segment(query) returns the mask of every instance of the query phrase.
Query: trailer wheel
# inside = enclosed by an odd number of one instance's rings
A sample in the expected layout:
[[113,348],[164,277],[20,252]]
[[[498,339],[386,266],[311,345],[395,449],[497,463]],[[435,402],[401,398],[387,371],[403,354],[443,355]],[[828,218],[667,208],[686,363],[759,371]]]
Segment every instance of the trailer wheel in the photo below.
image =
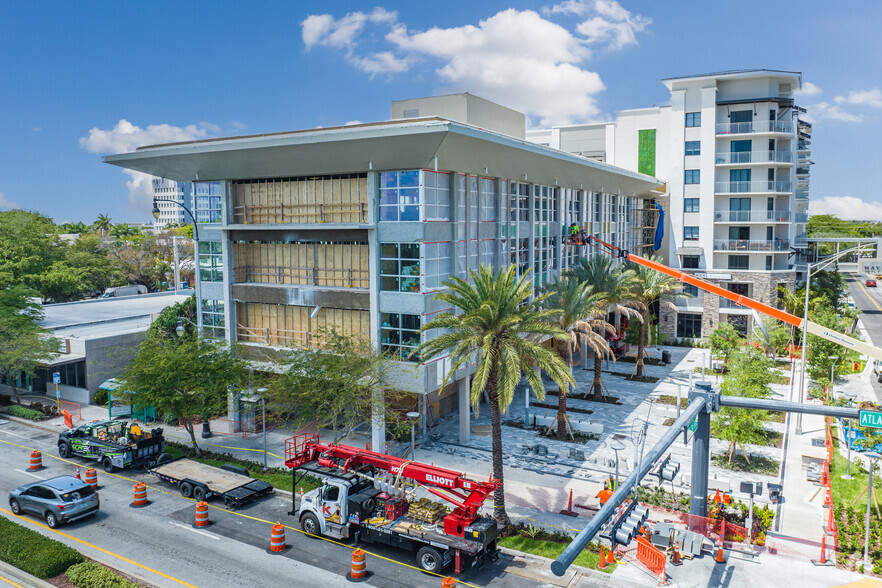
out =
[[443,567],[443,559],[441,553],[435,548],[429,546],[425,546],[417,552],[416,559],[417,566],[421,569],[427,572],[439,573]]
[[192,494],[194,499],[201,502],[205,500],[206,490],[202,485],[198,485],[193,487]]
[[182,482],[180,485],[180,492],[183,497],[187,498],[191,498],[193,494],[193,487],[190,483],[186,482]]
[[60,457],[64,459],[69,458],[71,454],[72,450],[71,449],[71,445],[65,441],[58,444],[58,452]]
[[115,469],[114,465],[109,457],[105,457],[102,463],[104,468],[105,472],[110,473],[111,473],[116,470]]
[[318,519],[311,513],[305,513],[301,519],[301,530],[312,536],[317,537],[321,535],[321,528]]

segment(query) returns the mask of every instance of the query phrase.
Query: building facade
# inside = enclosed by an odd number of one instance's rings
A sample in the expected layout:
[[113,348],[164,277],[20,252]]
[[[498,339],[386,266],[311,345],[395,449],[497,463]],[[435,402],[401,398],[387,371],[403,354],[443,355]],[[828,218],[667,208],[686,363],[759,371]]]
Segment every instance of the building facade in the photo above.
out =
[[160,213],[159,217],[154,220],[153,227],[155,231],[160,231],[171,225],[184,225],[193,222],[180,205],[184,205],[192,210],[193,186],[192,182],[179,182],[163,178],[152,178],[153,195]]
[[[689,271],[734,292],[775,306],[778,285],[792,290],[805,267],[806,225],[808,214],[811,125],[799,117],[805,111],[794,103],[795,94],[801,87],[801,74],[793,71],[744,70],[662,80],[671,95],[671,105],[619,112],[614,122],[562,127],[528,132],[528,140],[658,177],[668,183],[667,195],[657,200],[665,210],[665,238],[658,252],[670,266]],[[691,298],[677,299],[677,312],[661,312],[661,331],[677,338],[696,338],[706,335],[721,321],[731,322],[741,333],[751,333],[754,325],[751,310],[689,286],[685,287]]]
[[[627,248],[637,247],[641,233],[635,229],[634,210],[664,186],[656,179],[536,145],[503,134],[438,117],[431,117],[304,131],[142,148],[133,153],[105,157],[106,162],[179,181],[194,181],[196,215],[199,226],[199,321],[206,334],[225,337],[256,348],[321,347],[321,331],[333,328],[344,334],[364,337],[396,358],[394,387],[413,393],[424,430],[428,409],[437,417],[459,407],[461,438],[469,436],[469,366],[459,371],[445,389],[440,387],[451,366],[445,357],[422,362],[415,349],[429,334],[420,334],[420,327],[449,308],[434,298],[449,276],[467,277],[467,269],[515,265],[518,275],[529,274],[535,288],[556,277],[580,257],[591,254],[586,246],[567,243],[566,230],[574,222],[608,242]],[[375,425],[372,443],[381,448],[386,433]]]

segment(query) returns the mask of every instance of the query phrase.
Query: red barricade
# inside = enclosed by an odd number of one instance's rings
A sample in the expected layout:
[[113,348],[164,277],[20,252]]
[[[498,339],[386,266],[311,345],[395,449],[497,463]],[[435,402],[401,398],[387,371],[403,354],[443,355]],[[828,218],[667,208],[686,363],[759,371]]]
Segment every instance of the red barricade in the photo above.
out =
[[638,544],[636,554],[638,560],[645,565],[648,569],[662,580],[666,579],[665,567],[666,563],[666,557],[664,552],[651,545],[651,543],[643,537],[637,537]]
[[63,415],[64,423],[67,428],[73,428],[73,426],[72,415],[66,410],[62,411]]
[[84,421],[81,414],[81,406],[78,404],[73,402],[61,400],[59,402],[60,406],[63,411],[67,411],[70,415],[72,424],[74,422]]

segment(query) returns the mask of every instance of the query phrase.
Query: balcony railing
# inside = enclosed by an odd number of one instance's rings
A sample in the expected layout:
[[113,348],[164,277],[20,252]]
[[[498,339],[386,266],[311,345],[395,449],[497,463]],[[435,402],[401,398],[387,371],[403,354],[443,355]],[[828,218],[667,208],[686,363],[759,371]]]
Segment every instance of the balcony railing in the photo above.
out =
[[746,151],[744,152],[727,152],[717,153],[715,163],[719,165],[732,164],[763,163],[793,163],[793,153],[789,151]]
[[795,213],[794,216],[794,222],[797,223],[807,223],[808,219],[808,213]]
[[797,167],[795,172],[797,176],[809,176],[810,174],[810,168],[808,167]]
[[736,309],[749,310],[748,308],[735,302],[735,301],[720,297],[720,308],[727,309]]
[[714,222],[727,223],[760,222],[770,223],[783,222],[790,222],[791,214],[790,210],[754,211],[745,211],[741,210],[737,211],[724,210],[714,212]]
[[365,289],[369,287],[369,274],[368,270],[353,268],[329,268],[307,267],[277,266],[239,266],[234,269],[234,283],[264,283],[280,285],[308,285],[322,287],[335,287]]
[[792,182],[788,181],[724,181],[715,183],[715,189],[716,193],[786,193],[792,191]]
[[714,251],[761,252],[789,251],[789,241],[778,238],[774,240],[714,240]]
[[789,121],[761,121],[740,122],[732,123],[716,123],[716,135],[739,134],[766,133],[785,133],[792,134],[794,130],[793,123]]
[[805,189],[801,189],[801,188],[796,190],[795,194],[795,198],[799,200],[808,200],[809,198],[809,192],[807,188]]

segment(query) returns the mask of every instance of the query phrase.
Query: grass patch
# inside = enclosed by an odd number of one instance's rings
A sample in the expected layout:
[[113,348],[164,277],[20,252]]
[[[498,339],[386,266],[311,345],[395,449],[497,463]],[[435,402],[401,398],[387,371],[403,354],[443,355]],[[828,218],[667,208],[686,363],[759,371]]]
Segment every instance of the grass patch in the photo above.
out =
[[674,423],[676,419],[671,417],[667,417],[663,422],[663,426],[670,426]]
[[639,377],[629,375],[625,376],[626,380],[642,382],[647,383],[654,383],[658,382],[660,378],[652,376],[645,376]]
[[[830,474],[834,505],[849,508],[863,490],[863,498],[852,508],[863,509],[866,505],[866,492],[868,481],[868,472],[859,461],[853,461],[850,468],[850,474],[854,479],[848,481],[840,477],[847,472],[847,460],[838,451],[838,439],[833,439],[835,444],[832,461],[830,467]],[[882,476],[874,474],[874,486],[878,498],[882,499]],[[872,511],[871,517],[876,517],[875,507]]]
[[712,456],[711,461],[716,466],[734,471],[739,471],[774,476],[778,475],[779,461],[758,455],[752,455],[749,464],[742,454],[738,452],[733,457],[730,464],[727,455],[721,454]]
[[[271,468],[264,474],[263,469],[263,464],[258,462],[239,458],[227,453],[217,453],[203,450],[201,456],[197,456],[189,446],[174,442],[166,441],[165,452],[174,458],[186,457],[195,461],[216,467],[220,467],[225,464],[232,464],[245,468],[253,478],[268,482],[276,488],[293,492],[293,479],[291,470],[287,468]],[[297,485],[303,487],[304,493],[320,486],[321,482],[317,479],[306,475]]]
[[16,567],[32,575],[42,579],[51,578],[63,573],[71,566],[83,562],[84,558],[80,553],[58,541],[49,538],[5,518],[0,517],[0,536],[4,537],[0,544],[0,560]]
[[[677,402],[677,397],[672,395],[661,395],[657,397],[655,401],[661,404],[676,406]],[[680,407],[685,409],[688,405],[688,398],[680,398]]]
[[[534,539],[522,536],[511,536],[499,539],[498,544],[503,547],[551,559],[556,559],[566,547],[568,543],[560,543],[551,541]],[[574,560],[574,564],[591,569],[596,569],[599,562],[599,548],[592,551],[583,550]],[[607,568],[601,571],[611,574],[617,564],[608,564]]]
[[784,412],[780,411],[768,411],[768,422],[784,423],[786,416]]

